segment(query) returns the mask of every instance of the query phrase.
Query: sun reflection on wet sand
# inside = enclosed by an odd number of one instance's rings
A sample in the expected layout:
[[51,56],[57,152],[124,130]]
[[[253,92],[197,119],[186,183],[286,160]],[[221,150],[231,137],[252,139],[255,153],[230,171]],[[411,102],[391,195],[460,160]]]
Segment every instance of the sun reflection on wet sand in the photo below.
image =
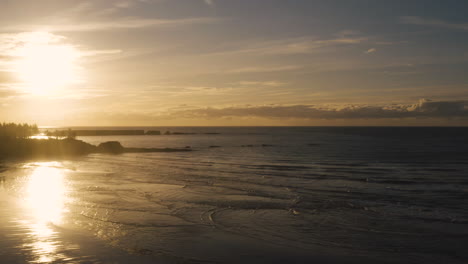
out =
[[58,253],[59,248],[61,244],[57,236],[57,232],[52,229],[51,224],[60,224],[62,220],[63,214],[66,210],[65,206],[66,204],[68,188],[65,179],[64,169],[57,162],[45,162],[43,163],[35,163],[26,165],[25,167],[35,167],[30,175],[27,177],[24,188],[24,198],[23,200],[25,208],[30,216],[28,220],[21,221],[29,230],[30,241],[25,242],[22,248],[31,250],[35,256],[34,263],[47,263],[60,260],[66,257]]
[[34,171],[29,178],[26,190],[26,195],[25,200],[31,211],[38,222],[43,223],[49,223],[47,222],[58,223],[61,221],[62,214],[65,208],[64,207],[66,196],[66,186],[64,180],[63,170],[55,167],[45,166],[40,166],[34,170]]
[[133,256],[124,251],[111,247],[108,241],[101,241],[88,231],[100,230],[104,233],[109,229],[98,224],[97,229],[91,229],[88,223],[95,224],[81,219],[82,203],[85,193],[78,192],[83,186],[76,182],[82,174],[74,169],[69,169],[69,165],[74,164],[70,161],[62,162],[33,162],[20,164],[8,171],[0,173],[0,264],[9,263],[154,263],[153,257],[147,259],[140,256]]

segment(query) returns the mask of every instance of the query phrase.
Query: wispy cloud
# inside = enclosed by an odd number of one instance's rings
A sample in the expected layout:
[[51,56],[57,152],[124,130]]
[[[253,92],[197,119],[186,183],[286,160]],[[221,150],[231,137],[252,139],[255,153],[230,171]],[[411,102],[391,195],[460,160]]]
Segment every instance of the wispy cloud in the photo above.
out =
[[50,44],[48,43],[54,44],[63,41],[65,37],[49,33],[41,32],[23,32],[19,33],[0,34],[0,55],[5,56],[11,56],[13,51],[19,48],[32,41],[33,41],[37,44]]
[[117,54],[123,51],[118,49],[100,50],[89,50],[83,49],[76,45],[71,44],[67,38],[61,35],[56,34],[48,32],[22,32],[18,33],[0,34],[0,59],[2,56],[4,60],[14,60],[18,49],[20,49],[26,45],[57,45],[71,47],[81,57],[88,57],[102,55]]
[[16,97],[22,96],[23,94],[23,93],[19,91],[3,85],[1,83],[0,85],[0,102],[5,102]]
[[110,91],[108,90],[93,88],[94,89],[86,88],[75,88],[73,89],[65,90],[58,91],[52,95],[49,95],[47,98],[51,100],[62,100],[66,99],[73,100],[81,100],[90,99],[108,96]]
[[240,82],[229,83],[225,85],[213,86],[206,86],[184,85],[154,85],[149,87],[140,94],[142,95],[146,95],[150,93],[162,94],[171,96],[192,95],[224,95],[227,93],[231,93],[235,91],[243,91],[243,89],[249,89],[253,87],[260,88],[265,88],[280,87],[286,85],[286,83],[275,81],[238,81]]
[[400,22],[404,24],[408,24],[417,25],[427,26],[440,27],[453,29],[458,30],[468,30],[468,24],[464,23],[465,24],[453,23],[441,20],[434,19],[430,19],[414,16],[403,16],[405,17],[400,17]]
[[271,54],[283,55],[300,54],[307,54],[317,52],[321,49],[339,46],[356,45],[368,41],[368,37],[350,36],[346,35],[335,38],[327,39],[320,39],[309,37],[290,38],[277,40],[263,41],[259,41],[251,40],[247,43],[243,43],[241,48],[232,52],[239,53]]
[[241,81],[237,83],[242,86],[261,86],[274,87],[278,87],[286,85],[287,83],[275,81]]
[[132,6],[134,2],[130,1],[120,1],[122,2],[118,2],[113,5],[117,8],[124,9],[128,8]]
[[187,25],[210,23],[217,21],[217,19],[211,18],[203,18],[171,19],[159,19],[137,18],[125,18],[114,20],[89,22],[75,23],[71,22],[58,24],[47,24],[21,25],[6,27],[3,30],[10,31],[36,31],[38,30],[50,32],[75,32],[100,31],[134,29],[156,27],[165,27]]
[[367,50],[366,49],[365,53],[368,54],[376,52],[378,50],[375,48],[371,48]]
[[21,33],[0,34],[0,71],[7,72],[14,72],[14,65],[16,60],[23,55],[25,48],[27,49],[28,45],[36,45],[40,46],[45,45],[59,45],[63,49],[74,50],[74,47],[65,43],[64,44],[65,37],[49,33],[39,32],[23,32]]
[[296,70],[302,68],[302,66],[294,65],[286,65],[282,66],[259,66],[247,67],[230,70],[226,73],[254,73],[269,72],[290,71]]
[[215,1],[213,0],[203,0],[206,5],[213,7],[215,5]]
[[87,17],[97,17],[106,16],[135,7],[141,4],[146,4],[153,0],[88,0],[82,0],[78,1],[68,1],[70,5],[66,5],[63,9],[51,16],[44,18],[55,20],[77,19],[77,21],[80,21],[80,18]]
[[144,92],[146,94],[150,92],[154,92],[159,94],[163,94],[175,96],[184,95],[190,95],[197,94],[208,95],[221,94],[232,90],[234,87],[227,87],[205,86],[185,86],[179,85],[181,86],[173,85],[155,85],[151,86],[149,90]]
[[134,6],[135,5],[135,1],[119,1],[114,3],[109,7],[104,9],[97,12],[97,15],[106,15],[111,14],[124,10],[128,9]]
[[[116,13],[117,13],[131,9],[141,4],[149,3],[153,0],[125,0],[117,1],[111,0],[113,1],[108,1],[107,5],[103,5],[105,6],[100,8],[95,6],[97,4],[105,2],[97,2],[99,1],[88,2],[88,6],[90,6],[94,8],[93,15],[97,16],[101,16],[110,15]],[[81,10],[76,10],[79,11]]]

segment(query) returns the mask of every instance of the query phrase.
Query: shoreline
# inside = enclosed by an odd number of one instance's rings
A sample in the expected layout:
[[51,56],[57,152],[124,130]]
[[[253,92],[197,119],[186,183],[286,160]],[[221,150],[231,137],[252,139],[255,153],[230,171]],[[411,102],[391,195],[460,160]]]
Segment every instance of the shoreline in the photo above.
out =
[[[35,169],[23,167],[12,168],[11,173],[8,169],[6,177],[9,182],[0,182],[0,191],[0,246],[1,260],[10,263],[117,263],[121,264],[134,263],[280,263],[288,262],[303,263],[313,261],[320,263],[374,263],[378,259],[368,256],[356,256],[349,259],[350,253],[342,249],[337,251],[323,246],[315,246],[307,253],[293,246],[283,245],[257,239],[251,236],[243,236],[210,226],[196,225],[184,227],[189,229],[190,236],[178,227],[159,227],[158,233],[169,239],[167,242],[154,240],[150,250],[136,242],[133,248],[97,234],[95,227],[89,229],[81,224],[75,225],[69,221],[77,221],[80,216],[73,205],[68,205],[65,214],[63,223],[55,223],[38,219],[35,211],[28,211],[28,207],[23,204],[23,198],[8,192],[9,184],[17,178],[34,176],[29,173]],[[71,170],[64,164],[49,162],[44,166],[60,170]],[[41,195],[46,191],[54,193],[53,189],[39,190]],[[53,176],[48,184],[55,187]],[[53,171],[47,171],[50,177],[54,175]],[[79,167],[74,173],[82,173]],[[158,221],[165,222],[164,217]]]
[[[227,263],[282,263],[286,262],[351,263],[440,263],[461,263],[466,257],[463,246],[467,230],[462,187],[466,182],[466,149],[461,148],[466,141],[466,137],[452,139],[453,132],[448,131],[444,137],[435,139],[431,130],[416,137],[397,138],[390,129],[385,137],[380,137],[335,133],[312,135],[306,129],[300,133],[251,135],[239,130],[232,134],[224,133],[216,137],[88,137],[78,138],[96,146],[105,141],[120,141],[124,146],[164,148],[190,145],[196,153],[152,153],[136,152],[119,155],[100,153],[80,156],[34,159],[0,160],[1,178],[6,175],[8,190],[19,195],[27,192],[17,189],[21,185],[28,186],[32,179],[37,187],[34,194],[43,210],[42,193],[46,199],[65,193],[72,199],[65,206],[67,223],[48,226],[56,234],[55,245],[79,245],[85,257],[96,253],[96,262],[105,263],[114,248],[131,263],[151,263],[154,258],[171,263],[198,263],[202,262]],[[20,246],[38,242],[25,232],[32,229],[19,224],[17,228],[0,220],[0,225],[9,227],[8,237],[17,236],[23,244],[7,245],[8,255],[21,254]],[[80,254],[72,249],[59,248],[59,253]],[[20,207],[13,204],[5,210],[19,211]],[[437,235],[437,240],[425,239]],[[58,191],[63,187],[69,188],[64,192]],[[102,248],[94,250],[93,243]],[[434,194],[432,201],[426,194]],[[60,176],[67,185],[61,185]],[[28,254],[35,254],[30,247]]]
[[131,148],[123,147],[119,141],[113,141],[103,142],[96,146],[81,140],[73,139],[75,138],[55,139],[50,138],[46,139],[32,139],[26,138],[4,139],[0,139],[4,145],[0,145],[0,160],[6,158],[53,158],[79,156],[97,153],[119,154],[126,153],[140,153],[163,152],[183,152],[192,151],[191,147],[179,148]]

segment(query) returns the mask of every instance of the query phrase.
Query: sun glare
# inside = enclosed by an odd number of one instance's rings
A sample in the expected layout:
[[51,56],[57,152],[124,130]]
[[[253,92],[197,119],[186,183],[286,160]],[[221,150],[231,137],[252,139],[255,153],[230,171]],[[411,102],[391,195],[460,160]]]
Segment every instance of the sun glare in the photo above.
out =
[[63,168],[61,168],[59,162],[39,162],[26,165],[24,168],[35,167],[25,182],[24,202],[25,208],[32,218],[19,221],[18,222],[23,225],[28,232],[29,241],[27,239],[22,247],[32,251],[34,259],[31,263],[55,263],[65,256],[57,252],[61,246],[60,242],[57,238],[57,233],[50,224],[61,224],[63,214],[66,210],[67,195],[68,189]]
[[46,163],[42,166],[36,168],[30,177],[27,186],[26,195],[26,202],[37,221],[41,223],[54,222],[59,222],[63,213],[66,196],[66,186],[63,173],[59,168],[55,168]]
[[23,38],[21,46],[16,49],[15,54],[17,58],[14,70],[23,83],[24,90],[30,93],[44,95],[50,95],[59,90],[79,81],[77,61],[80,55],[74,46],[61,43],[63,38],[57,36],[46,32],[35,32],[27,35]]

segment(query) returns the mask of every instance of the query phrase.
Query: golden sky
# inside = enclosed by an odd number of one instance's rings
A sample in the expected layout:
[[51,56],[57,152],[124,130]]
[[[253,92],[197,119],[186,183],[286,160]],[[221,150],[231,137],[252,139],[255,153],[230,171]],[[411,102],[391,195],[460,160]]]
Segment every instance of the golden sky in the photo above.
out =
[[81,0],[1,0],[0,5],[0,121],[30,122],[45,126],[102,126],[236,125],[468,125],[468,18],[468,4],[463,1],[416,1],[332,1],[297,0],[291,1],[269,0]]

